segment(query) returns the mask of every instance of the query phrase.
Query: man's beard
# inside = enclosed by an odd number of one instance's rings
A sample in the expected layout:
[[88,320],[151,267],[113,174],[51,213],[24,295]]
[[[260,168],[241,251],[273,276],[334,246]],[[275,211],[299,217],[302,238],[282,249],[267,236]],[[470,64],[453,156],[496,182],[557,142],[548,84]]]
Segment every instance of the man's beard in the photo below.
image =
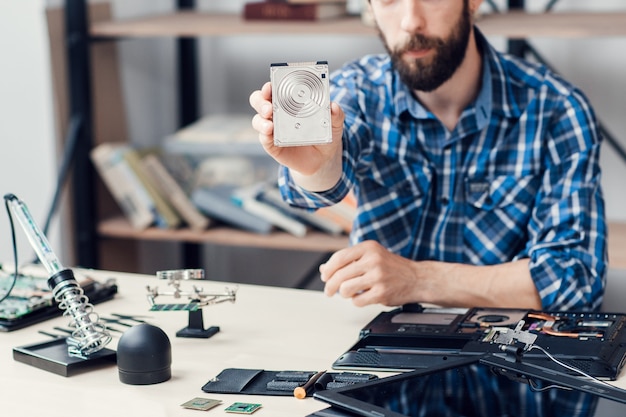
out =
[[[414,35],[407,44],[397,50],[391,50],[382,33],[378,31],[392,60],[393,65],[406,85],[413,90],[428,92],[435,90],[444,83],[449,80],[464,60],[471,28],[471,21],[467,2],[465,2],[464,11],[453,31],[447,40],[434,37],[429,37],[419,34]],[[430,64],[423,62],[423,59],[417,59],[412,63],[408,63],[401,57],[405,52],[413,50],[421,50],[424,49],[436,49]]]

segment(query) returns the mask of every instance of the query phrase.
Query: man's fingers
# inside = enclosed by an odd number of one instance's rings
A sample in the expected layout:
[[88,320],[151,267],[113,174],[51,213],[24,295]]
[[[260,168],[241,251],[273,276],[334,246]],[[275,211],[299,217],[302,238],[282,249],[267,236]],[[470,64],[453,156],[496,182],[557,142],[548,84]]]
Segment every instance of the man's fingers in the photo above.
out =
[[252,125],[254,129],[262,135],[267,136],[271,135],[273,132],[273,125],[270,121],[258,114],[253,117],[252,121]]
[[256,90],[251,93],[249,97],[249,103],[252,108],[260,115],[265,118],[271,119],[273,112],[271,101],[271,84],[267,81],[260,90]]

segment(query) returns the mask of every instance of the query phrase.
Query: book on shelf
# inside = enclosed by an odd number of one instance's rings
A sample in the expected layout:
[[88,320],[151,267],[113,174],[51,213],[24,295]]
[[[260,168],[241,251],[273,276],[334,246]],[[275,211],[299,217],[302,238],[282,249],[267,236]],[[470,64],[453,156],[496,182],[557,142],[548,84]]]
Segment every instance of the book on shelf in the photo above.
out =
[[258,139],[258,133],[251,127],[252,116],[244,114],[214,114],[207,115],[169,135],[163,143],[162,147],[165,152],[178,154],[213,155],[266,156],[265,152]]
[[90,153],[90,159],[103,182],[133,227],[142,230],[155,223],[157,216],[156,208],[154,202],[129,164],[123,154],[121,145],[112,143],[103,143],[93,148]]
[[271,1],[256,1],[245,3],[243,11],[243,18],[246,20],[273,20],[296,21],[314,21],[330,19],[342,17],[347,15],[347,9],[345,1],[296,3]]
[[154,154],[148,154],[142,158],[142,163],[148,176],[152,179],[155,186],[161,195],[163,195],[178,213],[189,227],[194,230],[203,230],[210,226],[211,220],[197,209],[185,191],[171,174],[163,163],[158,155]]
[[231,184],[221,184],[208,187],[199,187],[192,191],[191,200],[198,209],[206,215],[211,218],[241,229],[262,234],[269,234],[273,229],[273,225],[268,221],[249,212],[235,203],[233,200],[233,191],[238,187]]
[[174,208],[170,202],[160,190],[157,179],[152,176],[146,169],[142,161],[142,156],[139,151],[129,146],[123,145],[118,148],[137,177],[154,203],[157,214],[155,218],[156,226],[163,228],[176,228],[180,226],[182,222],[182,218]]
[[177,154],[165,152],[162,148],[158,155],[158,158],[167,171],[189,197],[192,190],[197,186],[198,180],[198,168],[199,162],[194,160],[192,157],[182,154]]
[[332,220],[319,215],[316,211],[311,211],[307,209],[292,206],[285,201],[280,194],[279,189],[275,186],[268,184],[261,189],[257,195],[257,199],[276,208],[287,215],[299,220],[307,224],[316,229],[335,236],[340,235],[344,232],[344,228],[339,224]]
[[302,237],[306,236],[308,229],[307,225],[298,219],[285,213],[274,206],[263,201],[258,198],[261,191],[265,186],[264,182],[250,186],[241,187],[233,191],[232,199],[245,210],[257,216],[266,220],[277,228],[285,231],[297,237]]

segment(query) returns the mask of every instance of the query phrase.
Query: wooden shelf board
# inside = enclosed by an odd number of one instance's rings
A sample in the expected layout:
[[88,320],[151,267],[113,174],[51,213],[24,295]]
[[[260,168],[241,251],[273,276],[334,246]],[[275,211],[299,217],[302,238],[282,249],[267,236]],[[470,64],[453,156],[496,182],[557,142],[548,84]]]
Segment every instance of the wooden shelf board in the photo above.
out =
[[348,236],[332,236],[323,232],[311,231],[305,238],[300,238],[285,232],[276,232],[266,235],[249,232],[225,226],[215,226],[202,231],[195,231],[187,228],[177,229],[163,229],[152,227],[145,230],[139,230],[132,228],[129,222],[124,217],[115,217],[99,222],[98,231],[101,237],[140,240],[171,241],[195,243],[211,243],[232,246],[257,247],[276,249],[325,252],[338,250],[348,245]]
[[198,12],[183,12],[159,15],[136,19],[105,22],[92,25],[90,33],[94,36],[111,37],[145,37],[172,36],[183,37],[206,36],[227,36],[253,34],[269,34],[298,35],[302,34],[329,35],[345,34],[343,35],[376,34],[374,28],[366,26],[357,18],[343,18],[312,22],[303,21],[297,22],[285,22],[245,21],[241,16],[234,14],[222,14]]
[[[129,19],[95,23],[91,25],[90,35],[97,37],[179,37],[249,35],[267,34],[276,35],[305,35],[309,34],[322,35],[376,35],[376,30],[366,25],[357,17],[340,18],[314,22],[256,21],[245,21],[240,15],[182,11],[169,14],[155,15],[137,19]],[[479,17],[476,23],[487,36],[502,36],[510,38],[545,37],[570,38],[626,36],[626,12],[618,11],[611,13],[587,13],[577,12],[533,13],[515,12],[486,14]]]
[[[259,247],[276,249],[295,250],[305,250],[325,252],[338,250],[348,245],[348,238],[344,236],[336,237],[320,232],[311,232],[304,238],[299,238],[283,232],[275,232],[268,235],[257,234],[223,226],[214,227],[200,232],[187,229],[179,229],[171,230],[155,228],[150,228],[142,231],[133,229],[128,221],[122,217],[114,217],[101,222],[98,226],[98,232],[102,237],[138,240],[150,240],[175,241],[197,243],[212,243],[233,246]],[[626,223],[610,222],[608,226],[609,232],[609,263],[612,268],[626,269]]]

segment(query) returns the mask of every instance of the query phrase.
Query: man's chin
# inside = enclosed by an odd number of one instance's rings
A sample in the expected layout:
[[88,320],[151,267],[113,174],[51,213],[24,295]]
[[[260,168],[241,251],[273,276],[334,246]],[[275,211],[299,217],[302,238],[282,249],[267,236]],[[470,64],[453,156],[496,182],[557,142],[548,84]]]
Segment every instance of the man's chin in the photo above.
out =
[[420,58],[414,58],[409,55],[403,56],[402,63],[405,71],[409,73],[421,73],[428,70],[433,64],[436,58],[434,54],[430,54]]

